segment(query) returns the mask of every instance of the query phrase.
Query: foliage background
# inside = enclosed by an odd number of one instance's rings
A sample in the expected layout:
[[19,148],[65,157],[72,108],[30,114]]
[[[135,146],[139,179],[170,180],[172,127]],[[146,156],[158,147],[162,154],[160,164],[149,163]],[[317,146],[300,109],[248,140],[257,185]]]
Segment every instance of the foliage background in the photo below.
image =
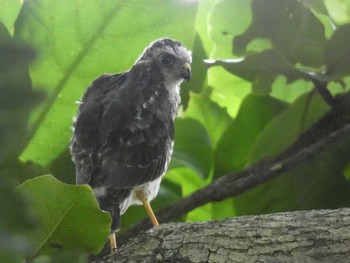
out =
[[[42,226],[26,200],[20,193],[13,194],[12,189],[24,181],[45,174],[50,174],[66,183],[75,184],[74,169],[68,150],[72,121],[77,109],[76,103],[92,80],[106,72],[118,72],[128,70],[146,45],[155,39],[166,36],[178,39],[193,51],[193,80],[182,85],[182,105],[175,126],[176,131],[175,150],[170,169],[165,176],[159,196],[153,203],[155,211],[212,182],[216,178],[229,172],[242,170],[256,161],[279,153],[297,138],[299,134],[324,114],[330,108],[315,91],[310,72],[317,72],[321,80],[329,82],[328,88],[333,95],[349,90],[350,56],[349,30],[350,16],[350,2],[345,0],[282,1],[276,0],[206,0],[196,1],[184,0],[152,1],[92,0],[85,1],[15,0],[0,0],[0,64],[1,96],[0,131],[1,199],[0,234],[1,256],[6,262],[15,261],[32,253],[33,239],[30,232]],[[349,205],[350,196],[349,177],[350,146],[345,144],[323,154],[272,182],[260,186],[237,197],[206,205],[191,212],[182,220],[206,220],[243,215],[302,209],[335,208]],[[141,207],[131,207],[123,217],[123,228],[146,216]],[[63,255],[78,262],[85,261],[85,253],[73,253],[68,248]],[[54,261],[58,258],[41,257],[39,262]],[[51,202],[60,202],[66,197],[54,196]],[[213,59],[232,59],[223,61],[213,61]],[[80,246],[83,251],[95,252]],[[39,254],[51,254],[44,250]]]

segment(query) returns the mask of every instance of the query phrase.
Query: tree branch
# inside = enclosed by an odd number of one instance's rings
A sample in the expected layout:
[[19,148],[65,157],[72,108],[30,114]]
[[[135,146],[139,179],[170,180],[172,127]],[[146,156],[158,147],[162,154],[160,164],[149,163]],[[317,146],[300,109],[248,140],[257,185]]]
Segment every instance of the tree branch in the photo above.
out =
[[350,239],[349,231],[350,227],[350,208],[334,210],[302,211],[253,216],[245,216],[217,221],[211,221],[204,223],[177,223],[165,224],[147,232],[142,232],[137,236],[129,241],[114,254],[98,261],[99,263],[106,262],[182,262],[186,263],[207,262],[313,262],[348,262],[350,257],[349,243]]
[[[322,152],[332,148],[350,139],[350,92],[340,97],[336,98],[337,102],[321,119],[299,136],[297,140],[283,152],[274,158],[270,158],[256,163],[249,168],[241,172],[230,173],[217,179],[211,184],[199,190],[171,205],[162,209],[156,213],[158,220],[162,223],[178,218],[196,208],[211,202],[223,200],[227,198],[236,196],[260,184],[271,180],[281,175],[285,172],[293,169],[302,163],[308,161]],[[119,235],[119,242],[123,243],[131,237],[136,235],[141,231],[151,228],[150,220],[147,218]]]

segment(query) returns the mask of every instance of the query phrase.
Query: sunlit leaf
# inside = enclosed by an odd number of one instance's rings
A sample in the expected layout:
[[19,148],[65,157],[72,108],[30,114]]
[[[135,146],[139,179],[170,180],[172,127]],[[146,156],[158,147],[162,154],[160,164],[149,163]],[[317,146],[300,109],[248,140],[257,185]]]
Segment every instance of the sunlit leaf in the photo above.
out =
[[20,11],[21,6],[23,1],[19,0],[0,0],[0,7],[1,5],[0,14],[0,22],[4,24],[11,34],[12,36],[14,27],[14,23]]
[[[186,167],[181,167],[179,168],[170,170],[167,174],[167,180],[177,184],[182,187],[182,196],[188,196],[193,192],[203,187],[207,184],[207,180],[203,180],[195,171]],[[211,205],[207,204],[196,209],[190,212],[186,216],[186,221],[203,221],[211,219]]]
[[187,110],[182,114],[186,117],[189,117],[198,120],[205,127],[207,132],[210,137],[211,141],[211,145],[214,147],[224,131],[225,131],[228,125],[232,122],[232,118],[228,115],[226,110],[222,108],[210,99],[212,89],[206,87],[201,94],[191,94],[191,98],[190,103]]
[[35,66],[30,70],[34,86],[41,87],[48,93],[48,98],[43,105],[32,118],[31,134],[32,140],[22,155],[22,160],[31,160],[45,166],[67,147],[71,134],[72,117],[76,114],[77,105],[74,103],[81,98],[85,89],[93,79],[106,72],[118,72],[128,70],[146,46],[152,41],[158,38],[168,36],[179,40],[191,49],[194,36],[194,27],[197,2],[186,1],[145,1],[87,1],[83,2],[66,0],[58,1],[40,0],[24,1],[22,10],[16,24],[15,36],[19,39],[29,42],[37,49],[40,55]]
[[327,8],[329,15],[334,22],[341,25],[341,24],[345,24],[350,22],[350,2],[347,0],[325,0],[324,3]]
[[208,17],[210,14],[210,12],[213,7],[216,3],[216,1],[208,0],[200,0],[198,4],[195,27],[196,31],[200,38],[205,51],[208,55],[211,51],[212,49],[212,43],[208,35],[208,27],[207,25],[208,21]]
[[[244,0],[233,1],[229,0],[225,0],[221,1],[216,1],[211,11],[208,15],[208,33],[209,37],[212,42],[212,50],[209,54],[209,58],[216,59],[221,59],[232,58],[232,40],[234,36],[243,33],[248,26],[252,18],[251,16],[250,3],[252,1]],[[227,72],[221,68],[209,68],[207,73],[208,77],[208,83],[213,89],[210,98],[222,107],[227,109],[228,113],[233,117],[235,117],[239,109],[241,103],[245,96],[249,94],[251,89],[251,85],[242,79]]]
[[323,24],[314,16],[314,14],[299,1],[264,0],[266,1],[254,0],[252,2],[253,19],[248,29],[241,35],[234,38],[234,53],[241,56],[246,50],[248,44],[254,39],[258,38],[269,39],[274,49],[282,54],[288,60],[292,63],[300,63],[306,66],[319,67],[323,65],[323,49],[326,41]]

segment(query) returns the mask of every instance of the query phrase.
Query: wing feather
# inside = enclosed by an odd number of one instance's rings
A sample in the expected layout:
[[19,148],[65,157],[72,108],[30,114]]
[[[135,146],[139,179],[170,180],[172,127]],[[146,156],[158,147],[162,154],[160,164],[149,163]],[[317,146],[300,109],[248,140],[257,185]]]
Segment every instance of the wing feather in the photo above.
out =
[[124,82],[124,74],[109,75],[105,74],[96,79],[89,87],[84,95],[78,111],[74,125],[74,133],[71,142],[71,148],[72,158],[76,166],[76,179],[78,184],[84,184],[89,183],[97,165],[96,154],[96,149],[98,148],[99,142],[98,136],[99,128],[103,112],[103,107],[102,102],[110,91],[113,89],[117,89]]
[[77,169],[77,183],[88,183],[94,187],[103,186],[116,189],[129,189],[156,179],[164,173],[172,151],[173,131],[173,117],[169,109],[167,92],[162,83],[141,75],[136,70],[118,75],[103,75],[90,86],[85,94],[78,112],[72,144],[72,153]]

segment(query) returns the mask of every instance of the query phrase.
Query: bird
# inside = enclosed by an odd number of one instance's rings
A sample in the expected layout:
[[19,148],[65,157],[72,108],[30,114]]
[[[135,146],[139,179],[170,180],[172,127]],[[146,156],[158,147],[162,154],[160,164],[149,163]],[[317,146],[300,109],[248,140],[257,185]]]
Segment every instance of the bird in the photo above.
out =
[[115,74],[103,74],[92,82],[81,99],[73,126],[73,134],[70,144],[70,150],[76,173],[76,181],[78,185],[87,184],[91,187],[101,209],[110,213],[112,220],[109,239],[112,252],[117,249],[115,232],[120,230],[121,225],[120,218],[131,205],[143,205],[154,226],[159,224],[149,203],[157,196],[160,187],[160,183],[170,163],[174,145],[174,120],[181,100],[180,93],[180,84],[185,80],[190,81],[191,74],[192,52],[178,41],[170,38],[161,38],[150,43],[136,60],[133,66],[127,71]]

